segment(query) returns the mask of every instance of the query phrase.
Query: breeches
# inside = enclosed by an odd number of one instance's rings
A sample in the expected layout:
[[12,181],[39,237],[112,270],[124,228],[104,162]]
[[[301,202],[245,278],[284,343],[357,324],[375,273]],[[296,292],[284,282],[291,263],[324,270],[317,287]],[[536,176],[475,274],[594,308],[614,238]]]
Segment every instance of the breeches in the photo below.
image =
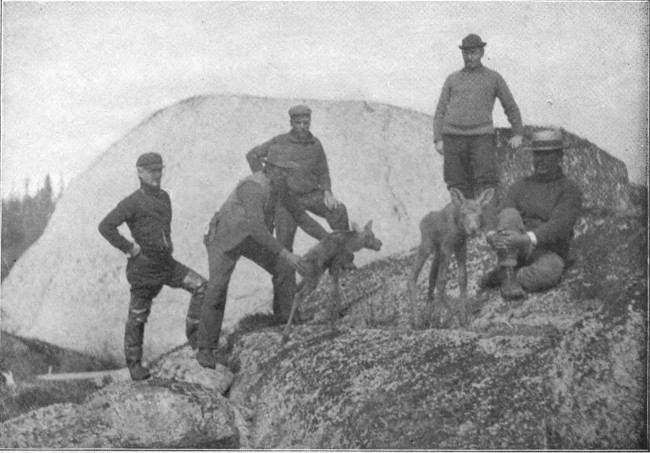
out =
[[252,239],[248,238],[233,250],[225,252],[221,250],[217,241],[213,241],[207,244],[209,267],[209,278],[202,307],[198,335],[198,348],[216,349],[221,331],[226,304],[228,288],[231,276],[237,262],[241,256],[249,259],[257,264],[273,276],[274,291],[278,299],[288,299],[289,308],[295,292],[295,279],[292,286],[290,280],[283,280],[282,276],[288,275],[286,270],[289,266],[275,254],[262,247]]

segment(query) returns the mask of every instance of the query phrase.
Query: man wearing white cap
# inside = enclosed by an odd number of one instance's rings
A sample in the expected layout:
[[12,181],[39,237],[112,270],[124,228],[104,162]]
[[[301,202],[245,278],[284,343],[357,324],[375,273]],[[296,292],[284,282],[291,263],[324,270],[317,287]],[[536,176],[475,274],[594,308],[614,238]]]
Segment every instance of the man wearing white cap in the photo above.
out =
[[561,166],[565,145],[561,130],[542,130],[534,133],[530,149],[533,153],[534,174],[514,183],[499,207],[496,231],[488,234],[487,241],[497,252],[498,266],[481,279],[479,285],[484,288],[500,286],[503,299],[516,299],[524,296],[526,291],[541,291],[557,285],[568,259],[573,230],[582,206],[582,193],[577,184],[565,176]]

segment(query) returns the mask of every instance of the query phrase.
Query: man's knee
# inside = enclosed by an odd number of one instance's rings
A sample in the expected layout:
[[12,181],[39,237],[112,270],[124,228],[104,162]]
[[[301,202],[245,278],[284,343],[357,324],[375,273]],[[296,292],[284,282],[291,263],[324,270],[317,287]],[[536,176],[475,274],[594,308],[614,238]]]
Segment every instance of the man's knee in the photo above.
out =
[[523,232],[524,227],[520,212],[514,208],[504,208],[498,213],[497,220],[497,231],[514,231]]
[[140,324],[145,324],[147,321],[151,310],[152,300],[147,298],[132,296],[129,306],[129,309],[127,319],[127,325]]

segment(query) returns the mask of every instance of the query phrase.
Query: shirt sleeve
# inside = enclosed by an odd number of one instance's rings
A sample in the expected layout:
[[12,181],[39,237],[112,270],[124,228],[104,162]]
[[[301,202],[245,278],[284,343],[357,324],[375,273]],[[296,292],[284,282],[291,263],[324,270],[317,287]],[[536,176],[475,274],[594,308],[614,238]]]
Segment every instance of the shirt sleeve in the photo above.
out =
[[263,170],[263,164],[262,159],[268,156],[269,151],[269,147],[274,143],[275,138],[274,138],[266,142],[251,149],[246,155],[246,159],[253,174],[254,173]]
[[536,227],[533,231],[537,240],[538,246],[543,246],[547,244],[552,244],[559,240],[565,240],[571,237],[573,229],[581,210],[582,202],[582,195],[579,189],[573,185],[568,185],[560,197],[557,204],[552,211],[548,221]]
[[287,210],[293,217],[296,222],[305,233],[318,240],[323,239],[328,233],[319,223],[310,216],[300,204],[294,192],[286,185],[281,189],[281,201]]
[[434,142],[442,141],[442,131],[445,114],[450,100],[451,92],[451,87],[450,76],[445,81],[440,96],[434,115],[433,123],[434,135]]
[[106,216],[99,224],[98,228],[100,233],[110,244],[124,253],[130,252],[134,244],[128,240],[119,232],[118,227],[123,223],[132,218],[136,208],[133,201],[128,198],[123,200],[110,212]]
[[497,73],[497,96],[501,103],[507,118],[512,127],[513,133],[515,135],[523,135],[523,125],[520,111],[513,96],[510,91],[505,81],[501,75]]
[[237,189],[239,199],[242,201],[246,215],[245,222],[247,231],[251,238],[267,249],[274,253],[279,254],[284,247],[281,243],[274,238],[266,224],[266,220],[264,216],[264,205],[266,201],[265,195],[259,188],[259,186],[251,181],[246,181],[239,185]]
[[323,191],[331,191],[331,180],[328,165],[327,158],[321,143],[318,139],[316,141],[318,156],[316,167],[315,171],[318,176],[319,180],[319,185]]

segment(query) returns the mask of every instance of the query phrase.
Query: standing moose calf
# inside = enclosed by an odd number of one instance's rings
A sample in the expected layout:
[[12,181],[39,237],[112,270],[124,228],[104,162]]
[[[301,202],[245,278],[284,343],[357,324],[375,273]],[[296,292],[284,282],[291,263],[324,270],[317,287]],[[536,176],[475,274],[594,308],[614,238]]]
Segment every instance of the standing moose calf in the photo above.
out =
[[289,319],[283,334],[283,342],[287,342],[292,322],[298,306],[317,286],[322,275],[328,268],[332,279],[333,296],[329,306],[329,321],[333,324],[340,315],[341,305],[338,280],[340,272],[347,265],[346,260],[356,252],[364,248],[377,251],[381,250],[382,242],[376,238],[372,230],[372,220],[365,225],[362,231],[354,222],[352,231],[336,230],[330,233],[304,255],[301,259],[310,266],[311,271],[309,275],[305,275],[299,284],[297,292],[294,298]]
[[[467,246],[467,237],[476,237],[480,233],[482,208],[492,200],[495,191],[492,187],[483,191],[476,200],[466,199],[458,189],[452,188],[450,192],[452,202],[446,205],[442,210],[431,212],[424,216],[420,223],[421,240],[408,281],[408,291],[411,307],[411,327],[420,328],[428,321],[433,328],[439,324],[433,318],[435,305],[444,306],[450,314],[453,313],[447,301],[445,293],[447,278],[447,272],[452,252],[456,256],[458,267],[458,277],[460,293],[460,301],[458,309],[459,322],[461,326],[467,325],[467,272],[466,268]],[[418,276],[426,260],[431,253],[435,253],[430,270],[427,303],[426,318],[418,317],[416,311],[416,291]],[[437,303],[434,302],[434,289],[437,289]]]

